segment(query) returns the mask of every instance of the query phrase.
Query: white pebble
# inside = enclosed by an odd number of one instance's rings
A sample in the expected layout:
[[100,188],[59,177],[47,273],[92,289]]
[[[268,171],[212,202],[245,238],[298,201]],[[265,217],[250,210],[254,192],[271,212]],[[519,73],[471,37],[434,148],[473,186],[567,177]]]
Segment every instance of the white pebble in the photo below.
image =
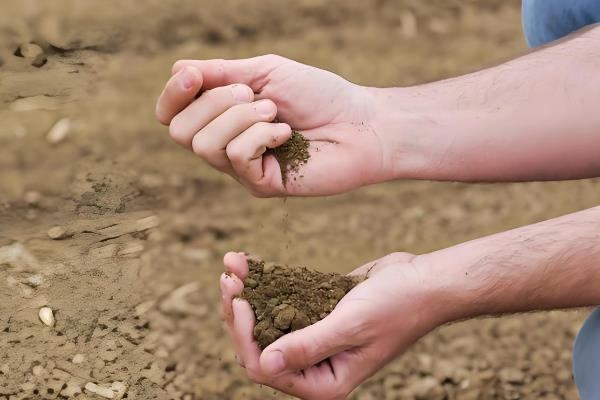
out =
[[63,141],[67,136],[71,128],[71,121],[67,118],[63,118],[56,122],[52,128],[51,128],[46,137],[47,141],[52,144],[57,144]]
[[39,311],[39,317],[42,322],[46,325],[51,327],[54,326],[55,322],[55,318],[52,309],[48,307],[42,307]]
[[26,58],[34,58],[44,53],[41,47],[36,44],[32,43],[27,43],[22,45],[21,45],[19,49],[22,56]]
[[112,389],[100,386],[95,384],[91,382],[88,382],[85,386],[85,390],[89,392],[105,398],[112,399],[116,398],[115,394],[116,394]]
[[51,228],[50,228],[47,233],[50,238],[54,240],[58,240],[66,238],[68,236],[68,232],[66,228],[60,226],[56,226]]
[[38,376],[38,377],[43,375],[47,372],[46,371],[41,365],[36,365],[35,367],[34,365],[32,372],[34,376]]
[[84,362],[85,360],[85,356],[82,354],[77,354],[73,357],[72,362],[75,364],[80,364]]

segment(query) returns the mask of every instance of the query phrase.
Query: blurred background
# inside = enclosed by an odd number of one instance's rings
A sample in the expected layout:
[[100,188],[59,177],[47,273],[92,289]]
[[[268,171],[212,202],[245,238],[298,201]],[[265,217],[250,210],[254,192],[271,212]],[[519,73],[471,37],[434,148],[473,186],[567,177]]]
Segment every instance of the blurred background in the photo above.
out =
[[[254,199],[232,180],[214,172],[193,155],[173,144],[153,116],[154,102],[169,76],[172,63],[179,58],[230,58],[275,53],[332,71],[354,82],[372,86],[403,86],[436,80],[494,65],[527,51],[520,27],[520,2],[516,0],[370,0],[356,1],[332,0],[157,0],[133,1],[3,0],[0,11],[0,399],[43,398],[98,398],[83,387],[89,382],[125,389],[127,398],[160,399],[278,399],[286,397],[251,383],[236,362],[222,324],[218,286],[222,255],[228,250],[244,250],[274,261],[345,273],[366,262],[395,251],[424,252],[595,205],[600,190],[596,180],[574,182],[486,185],[421,182],[395,182],[365,188],[347,195],[318,199]],[[571,342],[587,312],[583,311],[543,313],[466,322],[439,329],[354,392],[354,399],[577,399],[569,368]],[[37,317],[41,306],[53,308],[57,325],[46,328]]]

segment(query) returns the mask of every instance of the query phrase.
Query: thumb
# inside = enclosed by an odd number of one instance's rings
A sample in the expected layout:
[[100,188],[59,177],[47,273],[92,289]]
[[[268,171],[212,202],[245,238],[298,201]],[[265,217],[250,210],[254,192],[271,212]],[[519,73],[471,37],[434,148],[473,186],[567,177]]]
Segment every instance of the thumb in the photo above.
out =
[[279,375],[285,372],[295,372],[309,368],[334,355],[352,347],[351,338],[346,332],[343,320],[331,313],[328,317],[310,326],[283,336],[264,350],[260,358],[261,371],[269,375]]
[[187,66],[195,67],[201,71],[204,79],[203,89],[211,89],[217,87],[238,83],[246,84],[252,88],[255,92],[259,92],[265,84],[265,78],[269,73],[282,64],[288,61],[287,59],[276,55],[266,55],[246,59],[228,60],[221,59],[205,60],[182,60],[178,61],[173,65],[172,72],[174,74]]

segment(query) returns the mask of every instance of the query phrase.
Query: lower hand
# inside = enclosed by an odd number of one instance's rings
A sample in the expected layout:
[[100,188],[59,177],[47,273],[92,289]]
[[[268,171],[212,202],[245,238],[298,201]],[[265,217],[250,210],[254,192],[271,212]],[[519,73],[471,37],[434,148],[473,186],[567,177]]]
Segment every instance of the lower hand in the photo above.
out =
[[424,278],[427,267],[419,265],[415,256],[404,253],[395,253],[356,269],[352,275],[368,275],[367,279],[352,290],[340,301],[332,313],[322,320],[311,326],[284,336],[261,352],[253,337],[255,318],[249,303],[238,298],[243,289],[243,281],[248,273],[247,257],[241,253],[228,253],[223,260],[228,274],[223,274],[221,281],[224,314],[235,348],[238,360],[246,369],[249,379],[303,399],[335,400],[343,399],[361,383],[431,330],[440,325],[444,321],[434,312],[437,308],[425,287],[427,283]]

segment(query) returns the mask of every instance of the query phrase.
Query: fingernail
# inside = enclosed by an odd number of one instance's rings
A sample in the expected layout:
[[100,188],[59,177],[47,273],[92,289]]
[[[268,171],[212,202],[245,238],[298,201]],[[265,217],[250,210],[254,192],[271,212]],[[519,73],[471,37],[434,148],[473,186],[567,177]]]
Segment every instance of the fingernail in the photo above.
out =
[[265,359],[264,361],[264,365],[266,372],[270,375],[277,375],[285,370],[285,361],[282,351],[275,350],[264,355]]
[[182,85],[185,90],[189,90],[190,89],[195,85],[196,81],[196,76],[193,70],[189,67],[186,67],[182,70],[181,75]]
[[267,100],[263,100],[256,103],[256,111],[263,117],[268,118],[272,116],[273,116],[275,110],[272,102]]
[[251,100],[250,91],[248,87],[241,85],[234,85],[231,90],[232,90],[232,94],[235,100],[239,102],[247,102]]

